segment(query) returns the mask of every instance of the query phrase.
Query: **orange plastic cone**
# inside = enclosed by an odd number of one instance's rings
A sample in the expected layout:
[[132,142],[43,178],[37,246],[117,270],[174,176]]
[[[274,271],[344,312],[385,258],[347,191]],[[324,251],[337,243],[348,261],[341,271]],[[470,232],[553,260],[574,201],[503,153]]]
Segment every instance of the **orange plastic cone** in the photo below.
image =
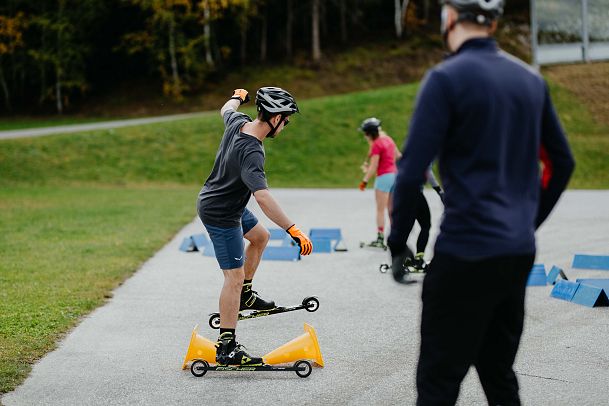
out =
[[305,323],[304,326],[305,334],[298,337],[263,356],[263,361],[268,364],[283,364],[305,359],[313,360],[318,366],[323,367],[324,365],[323,359],[318,342],[316,333],[313,327]]
[[191,338],[185,358],[181,369],[186,369],[189,362],[198,359],[204,360],[210,363],[216,363],[216,350],[215,343],[197,333],[198,325],[196,325],[192,332]]

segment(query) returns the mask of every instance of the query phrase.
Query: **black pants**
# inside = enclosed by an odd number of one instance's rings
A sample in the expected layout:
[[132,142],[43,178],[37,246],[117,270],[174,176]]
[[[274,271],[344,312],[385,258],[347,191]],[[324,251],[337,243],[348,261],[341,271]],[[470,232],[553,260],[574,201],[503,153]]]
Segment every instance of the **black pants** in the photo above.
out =
[[475,365],[489,405],[520,405],[518,381],[512,367],[518,348],[523,327],[526,281],[534,261],[534,255],[498,257],[477,261],[468,261],[436,252],[424,281],[422,295],[423,307],[421,323],[421,344],[417,375],[418,405],[454,405],[459,393],[460,385],[470,366]]
[[430,210],[427,201],[422,191],[418,197],[416,213],[416,219],[421,229],[417,239],[416,247],[417,249],[417,253],[424,252],[428,242],[429,238],[429,234],[431,226],[431,219]]

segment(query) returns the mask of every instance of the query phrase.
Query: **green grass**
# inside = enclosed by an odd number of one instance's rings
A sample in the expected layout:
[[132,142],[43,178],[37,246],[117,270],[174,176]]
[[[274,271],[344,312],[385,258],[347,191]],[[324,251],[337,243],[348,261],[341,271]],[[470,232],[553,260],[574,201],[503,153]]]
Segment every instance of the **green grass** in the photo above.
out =
[[82,117],[83,118],[73,117],[61,117],[41,118],[37,117],[35,118],[0,118],[0,131],[19,130],[33,128],[51,127],[75,124],[83,124],[101,121],[109,121],[113,119],[88,118]]
[[[192,184],[202,184],[211,169],[223,128],[222,120],[219,115],[160,124],[78,134],[71,134],[25,139],[7,140],[0,143],[0,184],[51,184],[71,182],[96,182],[111,184],[162,182]],[[366,155],[368,145],[357,129],[362,119],[372,115],[379,115],[383,121],[383,127],[398,140],[402,140],[406,130],[407,119],[417,86],[409,85],[349,95],[306,100],[301,103],[302,114],[294,117],[290,126],[278,137],[265,143],[267,154],[267,171],[271,186],[317,186],[322,187],[353,186],[360,176],[359,165]],[[252,114],[254,110],[250,107],[245,111]]]
[[[57,340],[78,322],[79,318],[101,304],[114,288],[128,277],[184,224],[195,216],[194,204],[196,194],[211,169],[223,127],[220,115],[215,115],[176,122],[87,133],[0,141],[0,384],[0,393],[11,390],[25,378],[32,363],[54,347]],[[277,139],[265,142],[270,187],[356,187],[361,175],[359,167],[367,152],[367,144],[357,129],[363,117],[378,116],[383,122],[383,128],[402,145],[417,89],[417,84],[301,101],[301,112]],[[578,164],[571,186],[579,188],[609,188],[609,129],[595,122],[587,111],[565,90],[552,85],[553,97],[570,139]],[[245,112],[254,113],[250,106]]]
[[197,186],[162,186],[115,187],[88,185],[86,186],[41,187],[21,186],[0,188],[0,222],[2,230],[0,234],[0,304],[0,394],[11,390],[27,376],[31,363],[55,347],[56,341],[84,315],[103,303],[112,290],[133,273],[140,265],[173,236],[178,229],[193,218]]
[[[165,182],[169,183],[200,184],[210,171],[223,128],[219,114],[211,116],[169,123],[94,132],[86,134],[70,134],[36,138],[4,141],[0,143],[0,185],[23,184],[63,184],[67,182],[97,182],[106,184],[147,183]],[[353,187],[361,175],[358,168],[367,151],[367,145],[357,128],[363,118],[375,115],[383,121],[383,128],[402,145],[418,85],[406,85],[344,95],[306,100],[300,102],[302,113],[293,119],[292,124],[276,139],[264,143],[267,153],[267,173],[271,187]],[[609,188],[609,129],[595,121],[582,105],[563,89],[552,85],[553,98],[570,139],[578,164],[571,185],[577,188]],[[244,110],[252,115],[253,111],[250,107]]]
[[571,93],[557,85],[550,83],[550,87],[552,98],[566,132],[576,160],[576,169],[568,187],[582,189],[609,189],[609,127],[595,119],[579,100],[575,98]]

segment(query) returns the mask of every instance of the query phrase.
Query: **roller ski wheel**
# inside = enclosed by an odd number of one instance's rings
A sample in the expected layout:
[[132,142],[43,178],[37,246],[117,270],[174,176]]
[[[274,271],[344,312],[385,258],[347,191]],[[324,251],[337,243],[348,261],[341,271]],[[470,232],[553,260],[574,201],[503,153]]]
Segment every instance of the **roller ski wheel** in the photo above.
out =
[[[267,310],[241,311],[239,313],[238,320],[245,320],[268,316],[272,315],[300,310],[305,310],[309,312],[314,312],[318,310],[319,306],[319,299],[314,296],[304,298],[301,304],[297,305],[284,307],[282,306]],[[212,329],[220,329],[220,313],[211,313],[209,320],[209,324]]]
[[298,361],[294,364],[294,368],[297,375],[301,378],[306,378],[311,374],[312,370],[312,366],[309,361],[301,360],[299,361]]
[[197,377],[203,377],[208,372],[288,372],[292,371],[296,373],[299,378],[307,378],[312,373],[312,366],[310,362],[305,360],[299,360],[291,366],[279,366],[264,364],[252,366],[230,365],[210,365],[206,360],[195,360],[191,365],[191,373]]
[[208,362],[204,360],[195,360],[191,365],[190,370],[192,374],[196,377],[200,377],[204,376],[207,372],[209,370],[210,366]]

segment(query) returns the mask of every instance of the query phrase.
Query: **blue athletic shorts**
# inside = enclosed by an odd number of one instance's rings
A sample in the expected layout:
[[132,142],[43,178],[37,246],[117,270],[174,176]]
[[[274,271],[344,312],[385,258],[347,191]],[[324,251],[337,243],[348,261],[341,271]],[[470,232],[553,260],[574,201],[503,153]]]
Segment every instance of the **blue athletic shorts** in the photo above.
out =
[[396,173],[388,173],[377,177],[374,184],[374,188],[377,190],[388,193],[393,192],[396,177]]
[[246,208],[241,218],[241,227],[225,228],[213,226],[208,224],[204,224],[214,247],[215,255],[221,269],[224,270],[239,268],[244,265],[244,245],[243,236],[253,228],[258,222],[257,217]]

